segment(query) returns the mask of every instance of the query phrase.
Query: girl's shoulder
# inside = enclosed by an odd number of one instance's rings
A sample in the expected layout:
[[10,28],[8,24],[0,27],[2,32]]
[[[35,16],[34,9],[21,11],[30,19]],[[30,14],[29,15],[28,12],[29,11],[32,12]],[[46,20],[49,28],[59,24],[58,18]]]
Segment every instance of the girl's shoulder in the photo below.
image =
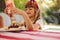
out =
[[43,26],[43,19],[38,19],[35,24],[39,24],[42,28]]

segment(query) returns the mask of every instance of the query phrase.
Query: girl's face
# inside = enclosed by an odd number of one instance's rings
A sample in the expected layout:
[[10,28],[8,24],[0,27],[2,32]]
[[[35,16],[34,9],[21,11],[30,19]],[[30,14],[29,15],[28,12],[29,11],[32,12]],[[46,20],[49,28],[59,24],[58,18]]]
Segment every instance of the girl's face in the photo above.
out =
[[31,7],[29,9],[27,6],[26,11],[26,12],[30,18],[34,16],[35,16],[35,9]]

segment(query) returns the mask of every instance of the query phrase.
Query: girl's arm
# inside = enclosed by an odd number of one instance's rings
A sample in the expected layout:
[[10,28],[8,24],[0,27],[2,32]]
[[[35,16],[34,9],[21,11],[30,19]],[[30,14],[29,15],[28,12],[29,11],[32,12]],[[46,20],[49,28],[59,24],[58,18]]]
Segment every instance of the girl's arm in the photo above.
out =
[[15,7],[14,2],[14,0],[5,0],[6,7],[7,5],[12,3],[13,7]]
[[33,24],[26,13],[27,12],[25,12],[19,9],[15,8],[14,8],[13,12],[14,11],[20,15],[22,15],[26,24],[26,26],[28,29],[29,30],[34,30],[33,26],[34,28]]
[[0,16],[0,28],[3,28],[4,26],[4,21],[2,16]]

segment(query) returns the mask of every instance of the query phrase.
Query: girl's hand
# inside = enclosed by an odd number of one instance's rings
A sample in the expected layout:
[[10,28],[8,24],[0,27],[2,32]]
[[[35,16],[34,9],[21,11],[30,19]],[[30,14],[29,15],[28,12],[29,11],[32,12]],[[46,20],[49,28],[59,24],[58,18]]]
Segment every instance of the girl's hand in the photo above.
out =
[[25,15],[26,13],[26,12],[20,9],[16,8],[12,8],[12,12],[13,12],[20,15]]

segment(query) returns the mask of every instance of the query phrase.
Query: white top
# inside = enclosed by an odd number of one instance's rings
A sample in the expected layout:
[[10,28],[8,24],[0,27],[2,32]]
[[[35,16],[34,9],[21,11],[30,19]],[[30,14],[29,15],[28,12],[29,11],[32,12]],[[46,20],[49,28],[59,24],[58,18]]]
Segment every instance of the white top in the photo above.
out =
[[[6,26],[10,26],[11,25],[11,21],[9,16],[4,13],[0,13],[0,16],[2,16],[4,20],[4,25]],[[17,14],[16,13],[15,19],[16,17],[16,23],[23,22],[24,22],[24,20],[22,16]]]

